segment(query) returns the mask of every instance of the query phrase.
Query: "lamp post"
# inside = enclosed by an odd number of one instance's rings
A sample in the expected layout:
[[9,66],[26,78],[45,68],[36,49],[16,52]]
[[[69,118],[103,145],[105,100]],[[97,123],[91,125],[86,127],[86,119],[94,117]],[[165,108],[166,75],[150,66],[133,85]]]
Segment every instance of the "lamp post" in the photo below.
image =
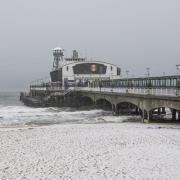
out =
[[148,66],[146,69],[148,78],[149,78],[150,74],[150,68]]
[[126,70],[127,82],[126,89],[127,87],[126,92],[127,94],[128,92],[128,80],[129,76],[128,78],[129,72],[129,70]]
[[148,67],[146,68],[147,74],[147,79],[148,77],[147,82],[147,89],[148,87],[147,93],[150,94],[150,79],[149,81],[150,73],[150,68]]
[[178,65],[176,65],[177,73],[177,75],[180,75],[179,73],[180,69],[180,64]]
[[180,64],[178,64],[177,66],[176,64],[177,73],[177,77],[176,90],[176,95],[179,96],[180,96],[180,92],[179,94],[180,88],[180,78],[179,80],[180,72],[179,74],[180,68]]

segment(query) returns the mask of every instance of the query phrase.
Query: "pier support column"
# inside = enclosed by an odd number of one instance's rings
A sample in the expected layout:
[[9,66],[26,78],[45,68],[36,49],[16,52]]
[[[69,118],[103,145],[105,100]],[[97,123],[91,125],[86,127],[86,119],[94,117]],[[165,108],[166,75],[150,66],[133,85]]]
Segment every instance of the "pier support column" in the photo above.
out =
[[142,123],[150,123],[151,115],[151,113],[146,111],[147,110],[143,110],[142,114],[143,113],[142,119]]
[[136,115],[139,115],[140,113],[140,111],[138,107],[136,107]]
[[161,107],[163,108],[158,108],[158,115],[165,114],[166,114],[165,107]]
[[116,105],[114,104],[112,104],[112,115],[114,116],[118,116],[119,114],[119,112]]
[[142,117],[141,122],[144,123],[144,112],[142,112]]
[[149,112],[147,112],[147,123],[150,123],[151,115],[151,113]]
[[115,110],[115,106],[116,105],[112,104],[112,115],[115,116],[116,114]]
[[175,121],[176,121],[176,112],[178,112],[174,109],[172,109],[172,120]]
[[178,111],[178,121],[180,121],[180,111]]
[[162,114],[166,114],[166,112],[165,107],[162,107]]
[[146,111],[142,110],[142,118],[141,122],[144,123],[145,116],[145,112]]
[[153,112],[151,111],[150,110],[148,114],[150,115],[148,115],[149,119],[148,118],[149,124],[153,119]]
[[145,123],[145,122],[147,118],[147,114],[145,110],[142,110],[142,121],[140,122],[144,123]]

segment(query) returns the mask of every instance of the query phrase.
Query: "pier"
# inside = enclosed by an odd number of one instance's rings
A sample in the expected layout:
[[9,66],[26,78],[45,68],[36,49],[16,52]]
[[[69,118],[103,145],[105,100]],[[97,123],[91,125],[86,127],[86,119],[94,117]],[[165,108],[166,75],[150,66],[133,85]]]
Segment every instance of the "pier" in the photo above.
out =
[[[112,110],[112,114],[117,116],[119,115],[128,114],[140,115],[142,118],[142,122],[150,122],[151,120],[162,119],[167,114],[166,110],[168,107],[171,112],[171,120],[175,122],[180,122],[180,78],[179,74],[174,76],[145,77],[141,78],[124,78],[112,80],[103,80],[100,78],[93,81],[89,81],[77,83],[69,85],[67,83],[64,87],[59,83],[44,83],[37,85],[31,85],[29,94],[25,95],[21,92],[21,99],[25,104],[33,106],[33,102],[35,106],[57,106],[61,107],[66,106],[74,107],[87,106],[92,105],[104,109]],[[31,101],[36,98],[35,102]]]

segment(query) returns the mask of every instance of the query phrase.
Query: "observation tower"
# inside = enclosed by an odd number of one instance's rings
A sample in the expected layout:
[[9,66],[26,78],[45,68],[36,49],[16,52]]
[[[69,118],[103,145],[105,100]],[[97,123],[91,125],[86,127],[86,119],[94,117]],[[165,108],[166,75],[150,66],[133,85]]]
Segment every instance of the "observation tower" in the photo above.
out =
[[53,49],[53,54],[54,58],[53,65],[53,70],[56,70],[63,65],[64,58],[63,60],[64,52],[64,50],[62,48],[58,47],[57,47]]

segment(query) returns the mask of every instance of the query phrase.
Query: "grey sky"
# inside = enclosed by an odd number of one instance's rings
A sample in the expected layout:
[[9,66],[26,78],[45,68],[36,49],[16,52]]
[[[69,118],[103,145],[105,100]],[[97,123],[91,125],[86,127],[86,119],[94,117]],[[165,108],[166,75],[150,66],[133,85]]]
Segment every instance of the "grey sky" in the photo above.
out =
[[146,67],[150,67],[153,74],[163,74],[164,71],[167,74],[176,74],[175,64],[180,64],[180,0],[29,0],[0,0],[0,88],[17,87],[25,87],[32,80],[38,79],[42,77],[49,76],[49,72],[52,66],[53,59],[51,50],[57,46],[63,47],[68,55],[74,49],[78,49],[83,56],[87,51],[87,56],[96,60],[102,60],[111,62],[120,66],[123,71],[129,70],[132,75],[144,75]]

